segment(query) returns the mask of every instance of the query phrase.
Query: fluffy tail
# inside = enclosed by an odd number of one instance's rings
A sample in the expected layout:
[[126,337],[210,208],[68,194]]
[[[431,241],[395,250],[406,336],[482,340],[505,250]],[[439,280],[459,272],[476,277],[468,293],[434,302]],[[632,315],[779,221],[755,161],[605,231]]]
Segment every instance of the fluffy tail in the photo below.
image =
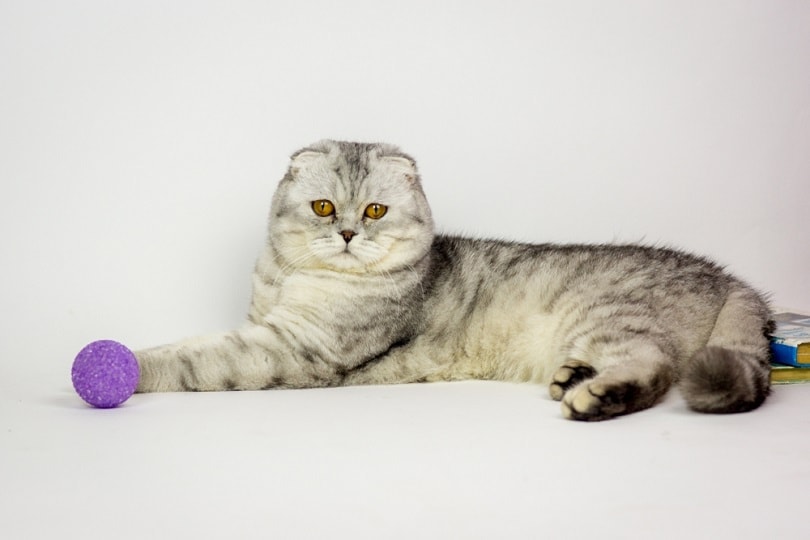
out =
[[767,334],[771,324],[770,311],[765,301],[753,290],[746,287],[733,291],[728,297],[720,312],[706,346],[693,355],[684,365],[681,374],[681,391],[689,407],[696,411],[710,413],[735,413],[753,410],[762,404],[770,392],[770,353]]

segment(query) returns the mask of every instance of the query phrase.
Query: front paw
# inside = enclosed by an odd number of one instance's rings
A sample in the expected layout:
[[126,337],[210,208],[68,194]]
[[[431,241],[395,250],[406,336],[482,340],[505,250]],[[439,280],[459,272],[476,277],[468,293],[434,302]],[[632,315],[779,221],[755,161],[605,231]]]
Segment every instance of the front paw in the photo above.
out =
[[555,373],[549,388],[549,394],[553,400],[560,401],[568,390],[585,380],[593,378],[597,373],[595,369],[589,364],[578,360],[567,360]]
[[587,421],[598,421],[612,418],[636,410],[635,404],[640,393],[639,385],[633,382],[621,381],[610,381],[595,379],[583,382],[570,390],[564,395],[561,405],[563,416],[568,419]]

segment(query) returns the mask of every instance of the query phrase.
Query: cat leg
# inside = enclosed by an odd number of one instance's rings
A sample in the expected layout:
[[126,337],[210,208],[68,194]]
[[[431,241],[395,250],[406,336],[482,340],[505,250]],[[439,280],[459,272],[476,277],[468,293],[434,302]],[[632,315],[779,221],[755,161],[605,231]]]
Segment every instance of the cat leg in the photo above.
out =
[[186,340],[178,343],[135,352],[141,372],[137,392],[252,390],[283,387],[292,388],[332,386],[340,382],[335,363],[299,344],[294,344],[281,329],[272,327],[252,325],[227,333]]
[[343,373],[342,385],[351,385],[400,384],[411,383],[432,382],[448,380],[435,360],[429,356],[421,355],[412,347],[408,346],[392,347],[392,349]]
[[672,359],[661,350],[653,341],[635,339],[626,341],[604,348],[603,354],[598,363],[603,365],[595,375],[569,387],[564,393],[561,400],[562,413],[565,418],[576,420],[593,421],[603,420],[649,408],[660,400],[667,392],[676,377]]
[[741,288],[729,294],[717,318],[707,344],[684,363],[681,375],[681,389],[688,406],[695,411],[710,413],[732,413],[750,411],[762,404],[770,392],[770,352],[766,334],[770,324],[770,309],[757,293],[747,288]]

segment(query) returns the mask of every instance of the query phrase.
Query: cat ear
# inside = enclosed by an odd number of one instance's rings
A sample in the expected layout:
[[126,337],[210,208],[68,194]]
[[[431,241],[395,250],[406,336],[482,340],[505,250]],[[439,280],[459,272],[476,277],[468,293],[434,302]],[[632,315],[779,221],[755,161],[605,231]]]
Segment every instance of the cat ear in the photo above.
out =
[[290,166],[290,172],[293,177],[297,177],[301,169],[314,162],[319,158],[324,157],[323,153],[315,151],[302,151],[294,155],[293,155]]
[[415,161],[409,158],[402,156],[385,156],[383,159],[392,166],[393,172],[402,174],[405,177],[407,181],[412,183],[416,182],[418,178],[418,174]]

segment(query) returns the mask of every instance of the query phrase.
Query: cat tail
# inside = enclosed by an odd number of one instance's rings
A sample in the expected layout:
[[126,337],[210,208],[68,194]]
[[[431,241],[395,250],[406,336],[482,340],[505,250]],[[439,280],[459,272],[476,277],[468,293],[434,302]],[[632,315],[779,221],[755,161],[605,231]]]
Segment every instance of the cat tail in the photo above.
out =
[[698,412],[723,414],[750,411],[761,405],[770,393],[770,352],[767,334],[772,325],[769,307],[758,293],[748,287],[741,285],[730,293],[720,311],[711,334],[705,347],[699,350],[682,366],[680,384],[682,393],[689,407]]

